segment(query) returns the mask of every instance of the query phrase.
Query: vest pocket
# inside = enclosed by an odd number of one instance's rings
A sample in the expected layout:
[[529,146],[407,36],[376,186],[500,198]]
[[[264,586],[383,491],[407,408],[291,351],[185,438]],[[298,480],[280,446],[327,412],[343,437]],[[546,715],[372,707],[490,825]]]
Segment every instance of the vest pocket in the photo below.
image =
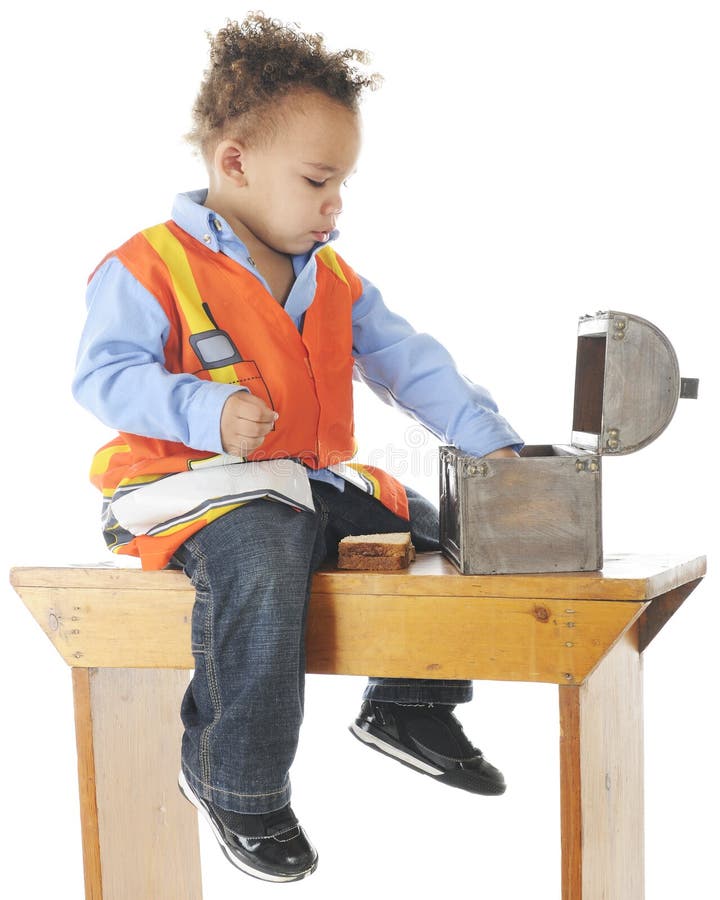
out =
[[235,363],[232,367],[235,373],[235,378],[228,379],[228,383],[236,383],[240,386],[248,388],[250,392],[261,399],[273,410],[274,407],[268,387],[255,362],[251,360],[245,360]]

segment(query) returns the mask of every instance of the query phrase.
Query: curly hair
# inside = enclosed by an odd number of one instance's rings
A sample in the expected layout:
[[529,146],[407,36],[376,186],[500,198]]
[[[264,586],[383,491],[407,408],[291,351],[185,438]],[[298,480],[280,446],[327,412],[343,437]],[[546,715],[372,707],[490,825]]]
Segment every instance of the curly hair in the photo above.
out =
[[364,89],[374,90],[381,84],[381,75],[361,73],[356,64],[367,65],[368,58],[365,52],[353,48],[331,53],[325,46],[323,35],[301,32],[297,24],[288,25],[254,11],[240,24],[230,20],[214,36],[208,33],[210,44],[210,61],[193,108],[193,128],[186,137],[207,158],[218,141],[229,135],[248,142],[267,140],[277,128],[277,117],[274,113],[279,101],[294,91],[318,91],[337,101],[353,112],[357,111],[360,97]]

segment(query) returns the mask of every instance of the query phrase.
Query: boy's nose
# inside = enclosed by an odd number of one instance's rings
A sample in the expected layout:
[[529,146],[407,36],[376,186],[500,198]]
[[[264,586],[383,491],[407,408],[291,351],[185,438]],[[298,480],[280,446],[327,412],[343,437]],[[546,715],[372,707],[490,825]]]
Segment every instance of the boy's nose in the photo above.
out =
[[338,216],[342,211],[342,202],[339,196],[338,197],[329,199],[322,204],[321,209],[321,214],[328,216]]

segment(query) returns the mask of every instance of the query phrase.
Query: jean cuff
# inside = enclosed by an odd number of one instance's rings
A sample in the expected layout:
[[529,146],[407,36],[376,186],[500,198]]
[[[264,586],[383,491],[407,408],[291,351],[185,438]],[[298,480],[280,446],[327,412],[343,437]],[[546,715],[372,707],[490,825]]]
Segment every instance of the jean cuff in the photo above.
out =
[[270,813],[282,808],[290,802],[291,792],[289,779],[284,787],[279,790],[262,794],[243,794],[208,785],[199,778],[183,762],[182,769],[189,785],[196,794],[211,803],[223,809],[241,814],[254,815]]
[[434,703],[451,705],[468,702],[472,699],[473,691],[472,681],[462,680],[451,680],[370,678],[362,699],[383,702],[410,703]]

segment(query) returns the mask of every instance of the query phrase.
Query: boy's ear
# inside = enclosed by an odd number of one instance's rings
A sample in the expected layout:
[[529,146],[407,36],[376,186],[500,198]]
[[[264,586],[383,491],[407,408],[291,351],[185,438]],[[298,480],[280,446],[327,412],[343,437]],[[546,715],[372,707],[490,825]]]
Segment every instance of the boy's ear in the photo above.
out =
[[216,148],[214,156],[215,169],[222,175],[233,180],[237,185],[245,185],[247,181],[244,169],[244,157],[245,149],[243,145],[236,141],[227,139],[220,142]]

